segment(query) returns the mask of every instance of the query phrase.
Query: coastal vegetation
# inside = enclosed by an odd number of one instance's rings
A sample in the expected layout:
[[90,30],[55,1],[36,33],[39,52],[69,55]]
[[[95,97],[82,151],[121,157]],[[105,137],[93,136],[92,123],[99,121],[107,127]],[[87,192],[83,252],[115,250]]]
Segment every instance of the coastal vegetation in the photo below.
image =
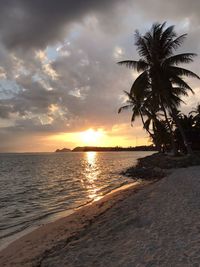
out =
[[118,147],[120,146],[112,147],[94,147],[90,146],[82,147],[77,147],[72,150],[75,152],[80,152],[78,151],[85,152],[93,151],[100,152],[112,152],[133,151],[156,151],[156,147],[152,145],[148,146],[144,146],[128,147]]
[[180,106],[183,102],[183,96],[187,97],[189,92],[194,93],[193,89],[190,86],[184,79],[186,77],[200,79],[198,75],[191,71],[178,65],[192,62],[197,55],[194,53],[188,53],[174,54],[181,45],[188,34],[177,35],[173,26],[166,27],[166,23],[161,24],[155,23],[149,31],[142,35],[137,30],[135,33],[135,43],[140,59],[138,60],[124,60],[117,63],[137,71],[139,75],[134,82],[129,92],[125,91],[125,93],[128,98],[127,103],[119,109],[119,113],[125,109],[132,109],[131,124],[135,121],[136,117],[140,117],[144,128],[159,151],[173,151],[174,156],[181,152],[189,154],[193,154],[193,150],[200,149],[199,145],[200,135],[200,105],[187,116],[179,111]]
[[92,151],[99,152],[114,152],[131,151],[156,151],[156,147],[153,145],[148,145],[150,146],[145,146],[127,147],[118,147],[120,146],[112,147],[100,147],[92,146],[76,147],[72,150],[66,148],[60,149],[58,149],[54,152],[88,152]]

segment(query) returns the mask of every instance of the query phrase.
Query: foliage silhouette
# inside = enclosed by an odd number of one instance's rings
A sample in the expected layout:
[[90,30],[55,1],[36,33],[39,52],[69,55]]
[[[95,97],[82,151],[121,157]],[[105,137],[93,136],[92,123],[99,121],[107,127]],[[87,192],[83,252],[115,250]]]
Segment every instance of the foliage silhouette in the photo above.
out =
[[[188,77],[200,79],[198,75],[187,69],[178,66],[182,63],[184,64],[192,62],[194,57],[198,55],[194,53],[190,53],[174,54],[186,38],[187,34],[177,36],[173,26],[166,27],[166,21],[162,24],[156,23],[151,26],[153,27],[142,36],[137,30],[135,33],[135,43],[140,59],[138,60],[126,60],[118,62],[119,65],[123,65],[139,72],[139,75],[133,83],[129,93],[127,94],[130,102],[134,98],[133,112],[138,105],[137,101],[139,101],[139,107],[142,102],[142,110],[140,107],[140,111],[146,110],[142,113],[149,119],[151,118],[151,127],[152,131],[150,136],[155,144],[160,143],[155,141],[161,139],[159,135],[158,127],[155,127],[155,122],[160,122],[160,125],[165,126],[166,131],[169,135],[171,142],[171,147],[175,155],[177,151],[173,125],[175,125],[178,129],[188,154],[192,154],[192,149],[182,126],[179,120],[178,109],[183,101],[181,96],[187,96],[189,91],[190,92],[194,93],[189,84],[184,81],[184,77]],[[143,128],[147,130],[147,126]],[[151,137],[153,133],[154,138]]]

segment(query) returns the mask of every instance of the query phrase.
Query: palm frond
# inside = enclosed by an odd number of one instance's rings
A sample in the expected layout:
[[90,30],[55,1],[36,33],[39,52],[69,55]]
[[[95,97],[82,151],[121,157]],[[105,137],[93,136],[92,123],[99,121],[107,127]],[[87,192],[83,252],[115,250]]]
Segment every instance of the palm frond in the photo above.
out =
[[130,94],[136,96],[134,97],[140,98],[140,96],[146,97],[145,96],[145,92],[147,91],[149,84],[148,74],[145,70],[144,72],[140,74],[134,82],[131,88],[130,93]]
[[132,69],[134,69],[138,71],[139,72],[146,70],[148,68],[148,64],[143,60],[133,61],[135,60],[126,60],[118,62],[119,65],[124,65],[129,68]]
[[161,37],[160,42],[162,46],[163,47],[164,47],[171,41],[176,37],[176,33],[174,31],[174,25],[167,27],[163,32]]
[[188,95],[187,91],[183,88],[179,87],[173,87],[172,90],[173,90],[173,94],[177,95],[181,96],[179,95],[187,96],[188,96]]
[[172,25],[170,26],[168,26],[163,32],[162,36],[162,40],[165,40],[163,39],[168,40],[176,37],[176,32],[175,34],[174,27],[176,26]]
[[133,111],[131,119],[131,126],[133,126],[133,123],[138,115],[139,115],[139,110],[137,109],[133,109]]
[[149,130],[151,122],[151,118],[149,118],[145,121],[144,125],[144,128]]
[[131,97],[130,93],[125,90],[123,90],[124,94],[129,98],[131,98]]
[[180,63],[188,63],[193,62],[193,57],[197,56],[197,54],[193,53],[181,53],[183,54],[178,54],[170,57],[166,59],[165,58],[164,65],[175,65],[173,64],[178,65]]
[[172,108],[176,108],[180,106],[182,102],[184,105],[185,103],[180,97],[176,95],[172,95],[170,99],[171,105]]
[[158,28],[157,31],[157,35],[159,38],[159,42],[161,39],[163,34],[163,30],[166,24],[166,22],[165,22],[161,24],[160,23]]
[[200,79],[200,77],[198,75],[191,71],[183,68],[172,66],[169,67],[170,72],[172,72],[176,75],[190,77]]
[[146,43],[144,38],[140,35],[139,31],[136,30],[135,33],[135,45],[137,46],[137,50],[140,56],[146,59],[148,63],[151,59],[151,54],[149,48]]
[[194,92],[190,86],[182,79],[178,76],[176,75],[172,75],[172,79],[171,77],[172,83],[173,83],[182,88],[190,91],[193,93],[194,93]]
[[130,105],[127,105],[123,106],[118,109],[118,113],[121,113],[121,111],[129,109],[131,109],[132,105],[128,104]]
[[187,36],[187,34],[183,34],[177,37],[177,38],[172,40],[167,43],[165,49],[169,51],[170,53],[168,54],[171,54],[172,50],[176,50],[177,48],[181,46],[181,45],[184,41]]

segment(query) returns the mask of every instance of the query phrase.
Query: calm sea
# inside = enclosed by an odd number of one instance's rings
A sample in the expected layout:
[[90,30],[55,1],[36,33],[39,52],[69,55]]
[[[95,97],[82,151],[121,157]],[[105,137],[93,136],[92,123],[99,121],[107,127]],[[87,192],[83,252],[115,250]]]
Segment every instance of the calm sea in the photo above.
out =
[[152,154],[152,152],[98,152],[72,153],[45,153],[23,154],[0,154],[0,249],[21,235],[35,228],[44,223],[49,222],[71,213],[74,209],[99,198],[114,189],[122,185],[133,181],[121,175],[120,172],[130,166],[136,164],[138,158]]

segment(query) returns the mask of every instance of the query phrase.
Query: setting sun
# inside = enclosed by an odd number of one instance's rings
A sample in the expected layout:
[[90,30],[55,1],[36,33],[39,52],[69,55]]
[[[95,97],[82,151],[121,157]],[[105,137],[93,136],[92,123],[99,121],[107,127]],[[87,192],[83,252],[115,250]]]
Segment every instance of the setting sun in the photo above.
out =
[[80,133],[81,141],[86,145],[99,145],[104,134],[103,135],[103,131],[99,130],[87,129],[89,130]]

